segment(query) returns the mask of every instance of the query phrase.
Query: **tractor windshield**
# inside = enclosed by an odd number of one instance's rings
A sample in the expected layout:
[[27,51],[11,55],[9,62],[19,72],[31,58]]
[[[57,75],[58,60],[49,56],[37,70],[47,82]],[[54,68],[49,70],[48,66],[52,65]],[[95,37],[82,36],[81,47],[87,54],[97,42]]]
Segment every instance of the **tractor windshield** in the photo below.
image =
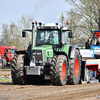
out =
[[38,30],[36,44],[37,46],[46,45],[54,45],[59,44],[59,30]]

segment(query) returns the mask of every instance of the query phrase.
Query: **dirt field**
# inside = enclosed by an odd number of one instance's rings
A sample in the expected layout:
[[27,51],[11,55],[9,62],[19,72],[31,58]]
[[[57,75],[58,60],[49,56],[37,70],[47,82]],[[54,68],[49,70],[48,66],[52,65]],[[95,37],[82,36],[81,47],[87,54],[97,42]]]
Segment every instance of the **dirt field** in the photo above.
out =
[[[14,85],[10,82],[6,82],[2,83],[4,82],[0,83],[0,95],[1,97],[4,93],[4,95],[8,95],[8,96],[7,100],[100,100],[100,98],[96,99],[96,95],[100,95],[100,83],[85,84],[75,85],[58,86],[46,85]],[[10,74],[10,71],[6,72],[9,74]],[[3,74],[5,74],[5,72],[0,72]]]
[[6,74],[10,76],[11,75],[11,71],[0,71],[0,76],[4,76]]

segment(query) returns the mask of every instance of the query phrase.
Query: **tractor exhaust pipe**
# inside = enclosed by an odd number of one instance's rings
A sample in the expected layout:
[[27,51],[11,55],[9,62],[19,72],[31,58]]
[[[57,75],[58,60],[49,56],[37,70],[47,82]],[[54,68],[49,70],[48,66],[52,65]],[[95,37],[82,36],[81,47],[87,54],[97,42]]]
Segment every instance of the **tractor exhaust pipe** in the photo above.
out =
[[34,22],[32,22],[32,48],[36,47],[35,46],[35,29]]

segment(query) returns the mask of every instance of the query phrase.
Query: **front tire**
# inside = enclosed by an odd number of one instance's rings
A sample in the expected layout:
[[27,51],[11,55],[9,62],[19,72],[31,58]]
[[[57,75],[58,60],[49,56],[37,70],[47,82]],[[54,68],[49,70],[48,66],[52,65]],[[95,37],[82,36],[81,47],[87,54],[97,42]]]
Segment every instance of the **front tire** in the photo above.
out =
[[22,55],[15,55],[11,63],[11,72],[12,80],[13,84],[21,84],[19,85],[25,84],[23,76],[23,69],[24,63],[24,59]]
[[50,74],[51,79],[51,83],[55,85],[63,85],[61,86],[66,85],[67,79],[67,60],[66,56],[62,55],[58,55],[60,56],[54,56],[51,61]]

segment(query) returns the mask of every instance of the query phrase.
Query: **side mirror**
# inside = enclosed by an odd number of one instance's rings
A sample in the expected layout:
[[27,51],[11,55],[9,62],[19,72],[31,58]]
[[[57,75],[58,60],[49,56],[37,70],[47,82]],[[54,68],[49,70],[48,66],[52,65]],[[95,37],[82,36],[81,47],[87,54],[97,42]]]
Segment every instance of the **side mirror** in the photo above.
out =
[[24,31],[22,31],[22,37],[26,37],[26,32]]
[[73,32],[69,32],[68,34],[68,38],[73,38],[72,33]]

